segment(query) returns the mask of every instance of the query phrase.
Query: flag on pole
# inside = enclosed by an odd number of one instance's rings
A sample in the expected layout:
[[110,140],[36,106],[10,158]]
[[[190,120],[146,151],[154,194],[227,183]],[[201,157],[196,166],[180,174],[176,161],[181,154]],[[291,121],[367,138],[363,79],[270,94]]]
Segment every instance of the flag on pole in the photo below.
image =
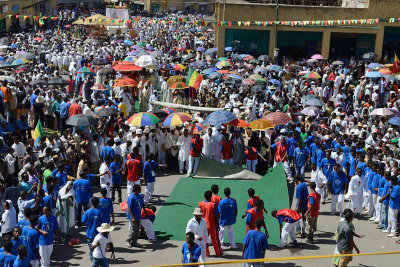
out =
[[34,142],[35,146],[36,145],[40,143],[40,140],[43,135],[44,137],[44,131],[42,126],[41,123],[40,119],[39,119],[34,132],[32,138],[33,136]]
[[199,89],[200,85],[201,81],[202,83],[203,78],[198,72],[191,67],[189,67],[188,75],[187,76],[186,81],[186,85],[192,87],[196,89]]
[[58,26],[57,30],[56,35],[60,35],[60,28]]
[[400,61],[397,56],[395,52],[395,58],[393,63],[392,72],[392,73],[397,74],[395,73],[400,73]]
[[41,17],[38,22],[38,23],[41,28],[44,24],[44,21]]

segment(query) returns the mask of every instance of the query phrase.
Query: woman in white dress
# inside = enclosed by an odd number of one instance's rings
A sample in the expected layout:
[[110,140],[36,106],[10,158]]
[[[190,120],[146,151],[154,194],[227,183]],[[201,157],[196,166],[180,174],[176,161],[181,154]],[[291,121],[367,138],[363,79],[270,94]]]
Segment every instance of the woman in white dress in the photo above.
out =
[[56,205],[57,213],[57,219],[60,229],[61,233],[65,235],[70,235],[70,230],[74,227],[75,223],[75,205],[76,201],[75,196],[75,191],[73,188],[73,181],[68,181],[66,185],[60,189],[58,195],[58,199]]

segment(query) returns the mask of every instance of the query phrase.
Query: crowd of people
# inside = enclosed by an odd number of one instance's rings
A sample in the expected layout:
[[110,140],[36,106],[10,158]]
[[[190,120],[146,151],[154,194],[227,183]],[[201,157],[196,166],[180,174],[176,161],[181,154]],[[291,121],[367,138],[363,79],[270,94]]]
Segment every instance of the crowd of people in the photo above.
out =
[[[110,233],[115,222],[113,203],[120,203],[129,221],[128,247],[141,247],[137,242],[143,227],[150,242],[156,241],[153,224],[156,208],[152,204],[156,173],[160,169],[195,177],[201,157],[240,167],[246,166],[249,171],[265,174],[279,162],[283,165],[288,182],[296,182],[296,209],[272,210],[271,214],[281,225],[281,248],[286,247],[288,236],[292,240],[291,245],[297,246],[296,234],[313,244],[319,208],[330,198],[332,215],[340,214],[345,217],[338,229],[338,253],[346,253],[357,248],[352,240],[348,240],[353,214],[357,217],[366,216],[391,238],[399,235],[400,184],[399,107],[398,85],[393,75],[379,75],[382,69],[395,71],[399,66],[375,61],[374,56],[359,58],[296,60],[282,57],[270,58],[266,55],[237,54],[235,48],[227,48],[225,57],[217,58],[212,24],[190,23],[203,17],[190,15],[165,15],[168,23],[154,23],[152,17],[141,17],[133,22],[133,30],[98,41],[91,38],[77,39],[76,32],[85,33],[85,28],[69,25],[76,19],[103,10],[78,10],[60,11],[58,24],[49,21],[46,26],[15,30],[3,36],[0,60],[1,84],[0,168],[2,212],[1,229],[3,251],[0,256],[0,263],[17,266],[49,266],[54,242],[60,240],[73,241],[74,229],[85,224],[87,241],[93,266],[107,266],[106,251],[114,252]],[[217,256],[223,256],[222,242],[227,231],[232,250],[236,248],[233,229],[238,212],[236,202],[230,195],[230,189],[225,187],[223,200],[218,195],[218,186],[214,185],[204,193],[205,200],[200,202],[186,228],[186,241],[182,249],[182,263],[202,261],[210,254],[207,244],[211,243]],[[243,256],[248,259],[263,258],[268,247],[268,233],[264,221],[264,202],[249,188],[249,201],[245,217],[247,232],[243,248]],[[219,108],[221,113],[247,124],[264,119],[272,123],[270,127],[256,130],[227,121],[211,124],[207,119],[214,114],[210,108]],[[166,126],[162,119],[181,110],[169,109],[168,104],[187,105],[186,111],[192,113],[188,120]],[[136,63],[142,56],[150,57],[150,63],[134,71],[116,71],[112,68],[124,61]],[[203,79],[194,87],[186,86],[186,74],[194,69]],[[155,115],[158,120],[145,123],[130,117]],[[132,79],[132,84],[118,85],[120,79]],[[124,201],[121,187],[126,184],[128,198]],[[310,184],[305,183],[305,172],[311,171]],[[192,112],[191,107],[205,107],[203,112]],[[100,185],[99,197],[95,196],[94,186]],[[162,101],[167,109],[156,105],[153,101]],[[338,266],[347,266],[347,259],[340,262]],[[351,208],[344,210],[345,198]],[[171,89],[181,82],[183,88]],[[91,122],[84,125],[84,118]],[[79,117],[78,123],[71,122]]]

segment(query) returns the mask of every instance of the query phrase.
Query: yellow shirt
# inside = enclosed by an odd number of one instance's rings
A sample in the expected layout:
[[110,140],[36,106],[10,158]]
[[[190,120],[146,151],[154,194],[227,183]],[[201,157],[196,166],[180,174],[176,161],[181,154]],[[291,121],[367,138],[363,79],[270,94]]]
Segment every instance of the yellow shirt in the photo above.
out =
[[127,107],[125,103],[121,102],[122,103],[119,103],[118,107],[119,111],[124,113],[124,117],[128,115],[127,112]]

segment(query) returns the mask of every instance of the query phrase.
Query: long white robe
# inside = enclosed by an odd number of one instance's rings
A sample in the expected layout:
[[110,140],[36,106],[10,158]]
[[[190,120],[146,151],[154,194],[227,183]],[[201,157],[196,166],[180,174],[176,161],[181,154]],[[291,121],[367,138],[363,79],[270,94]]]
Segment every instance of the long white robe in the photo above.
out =
[[56,204],[57,214],[57,220],[60,227],[60,231],[63,233],[68,233],[68,229],[74,228],[75,222],[75,206],[76,200],[75,195],[75,191],[72,187],[68,192],[66,192],[67,186],[73,181],[68,181],[66,185],[62,188],[60,190],[58,194],[58,199]]

